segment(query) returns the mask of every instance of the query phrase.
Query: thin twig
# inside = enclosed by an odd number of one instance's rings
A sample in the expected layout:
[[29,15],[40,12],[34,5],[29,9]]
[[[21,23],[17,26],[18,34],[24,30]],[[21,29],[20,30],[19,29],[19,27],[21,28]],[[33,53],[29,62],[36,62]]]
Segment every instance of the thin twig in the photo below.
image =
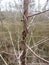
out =
[[11,41],[14,51],[16,58],[17,56],[16,50],[12,39],[11,33],[7,27],[8,31]]
[[11,55],[14,56],[15,56],[15,54],[4,51],[1,51],[0,53],[3,54],[4,53],[11,56]]
[[30,17],[41,14],[49,11],[49,9],[44,11],[31,15],[28,15],[28,17]]
[[4,59],[0,53],[1,60],[2,59],[5,64],[6,65],[8,65],[6,61]]
[[26,28],[29,29],[35,18],[35,15],[29,24],[30,25]]
[[49,64],[49,61],[46,60],[38,55],[26,44],[26,46],[36,57]]
[[36,45],[31,47],[32,48],[33,48],[49,40],[49,38],[45,38],[41,40],[36,43]]

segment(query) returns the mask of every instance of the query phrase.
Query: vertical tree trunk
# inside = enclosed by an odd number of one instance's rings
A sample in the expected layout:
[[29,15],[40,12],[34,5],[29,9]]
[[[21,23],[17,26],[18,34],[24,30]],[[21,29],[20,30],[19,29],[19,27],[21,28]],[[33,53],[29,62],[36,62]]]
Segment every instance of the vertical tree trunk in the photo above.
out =
[[22,39],[22,47],[23,53],[21,57],[21,65],[25,65],[26,52],[26,44],[25,46],[26,40],[27,32],[28,32],[27,28],[27,24],[28,18],[27,19],[28,13],[28,0],[24,0],[24,7],[23,20],[23,26]]

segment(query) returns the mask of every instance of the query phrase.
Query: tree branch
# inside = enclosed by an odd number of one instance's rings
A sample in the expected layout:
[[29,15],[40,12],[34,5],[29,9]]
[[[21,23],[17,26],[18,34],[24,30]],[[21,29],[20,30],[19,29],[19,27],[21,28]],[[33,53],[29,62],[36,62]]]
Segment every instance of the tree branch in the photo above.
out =
[[36,47],[41,44],[49,40],[49,38],[45,38],[41,40],[36,43],[36,45],[31,47],[32,48]]
[[8,31],[11,41],[14,51],[16,57],[17,59],[17,55],[16,51],[12,38],[11,33],[7,27],[6,27]]
[[1,60],[2,59],[5,64],[6,65],[8,65],[6,61],[4,59],[0,53]]
[[15,54],[4,51],[1,51],[0,53],[3,54],[4,53],[11,56],[15,56]]
[[49,11],[49,9],[44,11],[31,15],[28,15],[28,17],[30,17],[41,14],[46,12]]
[[38,55],[26,44],[26,46],[36,57],[49,64],[49,61],[46,60]]

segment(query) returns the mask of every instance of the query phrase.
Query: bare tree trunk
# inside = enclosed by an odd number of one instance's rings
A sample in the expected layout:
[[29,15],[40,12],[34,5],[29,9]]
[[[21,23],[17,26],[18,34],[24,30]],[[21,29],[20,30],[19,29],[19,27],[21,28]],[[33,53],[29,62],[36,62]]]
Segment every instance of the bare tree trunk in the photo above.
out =
[[22,47],[23,53],[21,57],[21,65],[25,65],[26,52],[26,44],[25,46],[26,40],[27,32],[28,32],[27,28],[27,24],[28,18],[27,19],[28,15],[28,0],[24,0],[24,7],[23,20],[23,26],[22,39]]

